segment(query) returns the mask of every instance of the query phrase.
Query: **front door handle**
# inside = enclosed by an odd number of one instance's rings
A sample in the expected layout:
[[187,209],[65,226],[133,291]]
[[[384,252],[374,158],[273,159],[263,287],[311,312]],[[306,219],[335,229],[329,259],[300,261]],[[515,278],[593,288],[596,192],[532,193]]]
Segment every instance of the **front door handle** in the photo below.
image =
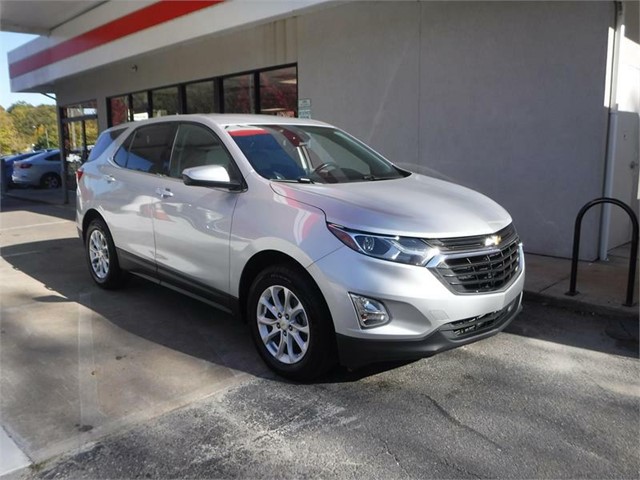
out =
[[158,187],[156,190],[156,195],[163,199],[173,197],[173,193],[170,189],[166,188],[162,188]]

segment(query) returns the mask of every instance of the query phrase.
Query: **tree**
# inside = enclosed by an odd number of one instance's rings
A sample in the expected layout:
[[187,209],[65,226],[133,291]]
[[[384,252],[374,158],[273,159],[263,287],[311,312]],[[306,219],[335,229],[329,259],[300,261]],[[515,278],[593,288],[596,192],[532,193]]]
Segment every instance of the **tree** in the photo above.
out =
[[13,123],[11,116],[5,109],[0,106],[0,154],[5,155],[18,152],[22,149],[17,137],[17,131]]
[[34,106],[22,101],[10,106],[7,110],[12,119],[17,134],[17,138],[20,144],[24,149],[33,148],[46,148],[48,136],[50,148],[58,146],[58,135],[56,107],[52,105],[44,105]]

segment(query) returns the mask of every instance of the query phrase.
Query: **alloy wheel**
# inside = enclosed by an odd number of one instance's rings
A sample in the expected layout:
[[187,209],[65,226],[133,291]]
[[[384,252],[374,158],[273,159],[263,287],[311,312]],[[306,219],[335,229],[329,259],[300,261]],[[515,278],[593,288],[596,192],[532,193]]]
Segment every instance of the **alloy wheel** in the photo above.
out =
[[109,265],[110,261],[109,256],[109,252],[107,240],[103,232],[97,229],[91,232],[89,240],[89,255],[91,267],[96,277],[102,280],[106,278],[109,272]]
[[303,305],[293,291],[283,286],[273,285],[263,291],[258,302],[256,320],[260,337],[268,352],[277,360],[285,364],[293,364],[302,360],[309,349],[310,332],[307,314]]

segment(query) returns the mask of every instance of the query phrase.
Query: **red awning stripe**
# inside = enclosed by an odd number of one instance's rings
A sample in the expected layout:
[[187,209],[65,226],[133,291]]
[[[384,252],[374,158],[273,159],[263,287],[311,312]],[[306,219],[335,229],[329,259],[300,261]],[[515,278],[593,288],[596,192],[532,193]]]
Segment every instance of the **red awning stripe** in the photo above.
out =
[[30,56],[10,64],[9,69],[10,77],[14,78],[65,59],[111,42],[124,37],[202,9],[224,2],[226,0],[160,0],[160,1],[107,23],[94,29]]

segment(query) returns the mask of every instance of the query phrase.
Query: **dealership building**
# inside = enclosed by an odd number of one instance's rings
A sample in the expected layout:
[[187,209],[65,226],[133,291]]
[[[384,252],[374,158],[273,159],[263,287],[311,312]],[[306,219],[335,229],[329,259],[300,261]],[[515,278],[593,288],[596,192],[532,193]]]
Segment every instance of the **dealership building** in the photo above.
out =
[[[575,216],[584,203],[602,196],[616,197],[638,210],[638,180],[640,89],[639,2],[475,2],[276,0],[150,1],[1,1],[0,29],[40,34],[38,38],[8,54],[12,91],[55,93],[63,135],[60,145],[68,151],[82,149],[96,140],[86,133],[155,116],[206,112],[271,114],[323,120],[344,129],[375,148],[398,166],[468,186],[493,198],[510,212],[528,253],[570,257]],[[622,210],[598,207],[588,212],[583,225],[582,258],[606,258],[607,250],[630,241],[631,223]],[[425,217],[431,206],[424,204]]]

